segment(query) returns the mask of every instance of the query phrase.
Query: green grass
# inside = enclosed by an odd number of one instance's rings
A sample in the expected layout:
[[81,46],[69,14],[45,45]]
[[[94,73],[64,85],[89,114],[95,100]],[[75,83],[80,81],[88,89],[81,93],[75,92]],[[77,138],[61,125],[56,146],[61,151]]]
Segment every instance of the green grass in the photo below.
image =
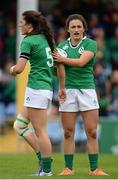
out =
[[[100,155],[99,162],[101,170],[102,169],[109,174],[109,176],[101,177],[92,176],[88,175],[89,167],[87,154],[76,154],[75,157],[74,162],[74,166],[75,174],[71,176],[67,177],[68,176],[63,177],[58,175],[61,170],[62,170],[64,166],[63,155],[62,153],[57,153],[53,155],[53,174],[55,174],[51,177],[48,177],[47,179],[92,179],[117,179],[118,177],[118,156],[112,155]],[[40,178],[41,177],[30,176],[36,171],[37,167],[37,161],[35,155],[31,153],[32,154],[0,154],[0,179],[42,179],[42,177]],[[46,179],[44,176],[43,179]]]

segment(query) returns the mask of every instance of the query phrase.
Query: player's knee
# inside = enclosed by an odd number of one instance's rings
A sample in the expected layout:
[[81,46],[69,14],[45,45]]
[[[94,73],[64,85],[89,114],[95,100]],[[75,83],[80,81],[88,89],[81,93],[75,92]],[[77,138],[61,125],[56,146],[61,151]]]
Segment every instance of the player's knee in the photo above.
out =
[[16,121],[15,121],[13,126],[16,131],[17,131],[20,136],[26,136],[31,133],[31,131],[28,127],[28,123],[29,123],[27,119],[24,118],[20,115],[18,115],[16,119]]
[[74,137],[74,130],[72,128],[68,128],[64,130],[64,137],[65,139],[69,139]]
[[46,133],[48,132],[44,131],[46,130],[42,128],[39,128],[35,129],[35,132],[37,137],[41,137]]
[[88,133],[89,138],[96,139],[97,137],[96,130],[94,129],[90,129],[89,128]]

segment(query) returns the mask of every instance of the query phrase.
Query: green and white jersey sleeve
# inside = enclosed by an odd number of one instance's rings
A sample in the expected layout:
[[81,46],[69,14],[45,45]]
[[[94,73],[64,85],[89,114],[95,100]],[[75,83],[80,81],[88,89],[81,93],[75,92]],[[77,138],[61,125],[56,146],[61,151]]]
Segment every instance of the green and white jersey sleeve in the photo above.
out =
[[97,51],[97,45],[96,41],[91,40],[93,41],[89,43],[88,44],[85,48],[85,50],[93,52],[95,55]]
[[28,59],[30,64],[30,73],[29,73],[27,86],[34,89],[43,89],[52,90],[53,84],[53,62],[52,53],[48,43],[44,35],[42,34],[37,34],[39,35],[34,35],[26,36],[23,40],[21,44],[21,52],[20,57],[22,57]]
[[20,57],[26,58],[28,61],[30,54],[31,50],[31,46],[29,42],[26,42],[28,41],[24,38],[21,44],[21,52]]
[[[93,68],[95,60],[96,60],[95,55],[94,56],[85,66],[80,68],[76,67],[65,66],[66,74],[66,88],[69,89],[93,89],[95,88],[93,72]],[[77,58],[79,61],[80,56],[86,51],[90,51],[96,54],[97,48],[97,43],[93,40],[89,38],[84,37],[82,40],[76,47],[71,45],[71,43],[70,39],[69,39],[64,42],[59,44],[58,48],[63,50],[66,57],[71,58]]]

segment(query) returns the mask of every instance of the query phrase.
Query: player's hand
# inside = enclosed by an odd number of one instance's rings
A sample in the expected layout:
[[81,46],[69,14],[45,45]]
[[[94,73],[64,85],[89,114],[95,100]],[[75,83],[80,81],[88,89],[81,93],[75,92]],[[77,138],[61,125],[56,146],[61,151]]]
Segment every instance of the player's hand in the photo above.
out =
[[16,73],[14,68],[16,67],[14,66],[13,65],[10,69],[10,74],[14,76],[16,76]]
[[59,101],[60,103],[64,103],[67,97],[65,89],[59,89],[58,95]]
[[64,61],[64,57],[57,51],[54,51],[52,54],[52,55],[54,59],[54,61],[61,63],[65,62]]

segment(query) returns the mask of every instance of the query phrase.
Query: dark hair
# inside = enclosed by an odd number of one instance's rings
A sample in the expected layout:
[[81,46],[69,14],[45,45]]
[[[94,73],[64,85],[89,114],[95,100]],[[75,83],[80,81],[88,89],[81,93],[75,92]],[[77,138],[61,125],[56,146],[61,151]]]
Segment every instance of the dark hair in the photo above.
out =
[[49,45],[52,51],[54,50],[54,43],[51,29],[49,25],[49,23],[45,17],[43,16],[41,12],[34,11],[32,10],[28,10],[30,11],[26,11],[22,13],[23,16],[25,21],[26,21],[27,24],[32,24],[33,28],[33,30],[29,35],[33,34],[37,34],[41,33],[44,34],[47,39]]
[[85,30],[84,35],[86,35],[87,27],[87,23],[85,19],[82,15],[78,14],[73,14],[71,15],[67,18],[65,28],[67,33],[67,29],[68,31],[70,21],[75,20],[80,20],[82,23]]

